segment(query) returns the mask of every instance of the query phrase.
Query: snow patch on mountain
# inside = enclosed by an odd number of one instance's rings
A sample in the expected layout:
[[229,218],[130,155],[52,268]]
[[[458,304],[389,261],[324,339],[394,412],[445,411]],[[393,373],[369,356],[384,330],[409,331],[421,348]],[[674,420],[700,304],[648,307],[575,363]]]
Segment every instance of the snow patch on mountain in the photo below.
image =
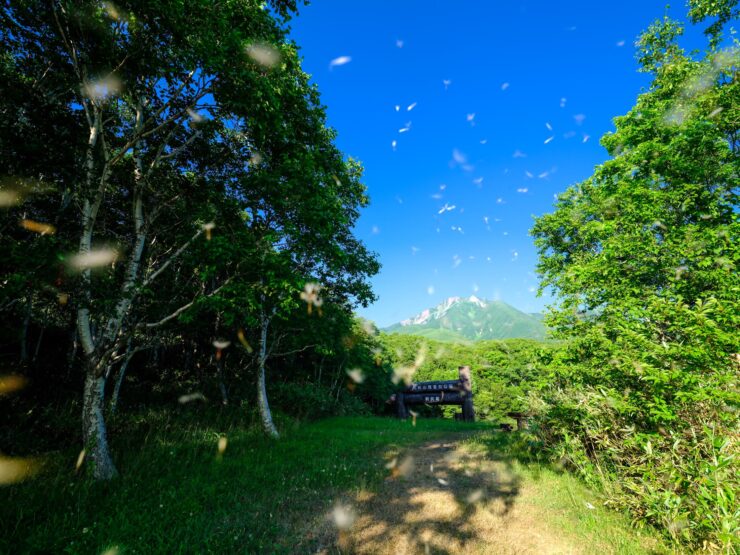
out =
[[473,295],[467,298],[459,297],[450,297],[432,309],[426,309],[418,315],[400,322],[400,326],[418,325],[423,324],[431,320],[439,319],[443,318],[450,309],[457,304],[462,303],[471,303],[483,308],[487,306],[486,302]]

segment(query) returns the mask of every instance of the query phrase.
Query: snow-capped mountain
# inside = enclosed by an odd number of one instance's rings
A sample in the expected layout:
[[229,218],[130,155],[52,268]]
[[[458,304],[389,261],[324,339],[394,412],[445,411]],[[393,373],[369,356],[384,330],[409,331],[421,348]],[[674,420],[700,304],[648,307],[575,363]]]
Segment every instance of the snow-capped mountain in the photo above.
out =
[[486,301],[474,296],[468,297],[450,297],[435,307],[426,309],[417,315],[390,326],[383,331],[390,333],[396,333],[420,335],[435,339],[454,341],[485,339],[526,338],[541,339],[545,337],[546,330],[540,316],[524,313],[501,301]]

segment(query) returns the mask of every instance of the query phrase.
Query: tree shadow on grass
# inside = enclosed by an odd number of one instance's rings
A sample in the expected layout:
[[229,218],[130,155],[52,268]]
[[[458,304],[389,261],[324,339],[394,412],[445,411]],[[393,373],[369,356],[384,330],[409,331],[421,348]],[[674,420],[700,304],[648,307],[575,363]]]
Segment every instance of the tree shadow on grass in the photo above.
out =
[[[323,536],[324,553],[433,553],[444,554],[482,552],[496,540],[503,539],[520,491],[521,478],[513,458],[500,451],[495,451],[495,457],[490,456],[486,449],[474,448],[454,440],[447,439],[427,443],[419,447],[386,453],[388,477],[376,493],[364,492],[335,506]],[[497,553],[520,552],[518,547],[502,548]],[[336,524],[347,526],[346,530],[337,530]]]

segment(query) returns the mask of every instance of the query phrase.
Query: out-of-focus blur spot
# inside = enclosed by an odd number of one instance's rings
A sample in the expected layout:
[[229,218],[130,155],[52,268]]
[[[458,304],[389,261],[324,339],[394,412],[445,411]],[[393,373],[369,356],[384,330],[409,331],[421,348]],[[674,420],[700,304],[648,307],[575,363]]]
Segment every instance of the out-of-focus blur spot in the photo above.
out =
[[364,374],[361,369],[357,368],[347,370],[347,375],[356,383],[362,383],[365,378]]
[[123,86],[121,80],[116,76],[111,74],[95,81],[90,81],[85,84],[83,88],[84,95],[94,101],[98,101],[105,100],[110,97],[118,95],[122,90]]
[[222,455],[225,451],[227,447],[228,443],[227,437],[223,436],[219,438],[217,446],[219,456],[220,455]]
[[17,458],[5,457],[0,455],[0,485],[8,485],[20,482],[31,476],[38,470],[39,464],[38,459],[28,458]]
[[334,67],[344,65],[350,62],[351,62],[352,58],[349,56],[341,56],[331,60],[329,65],[330,69]]
[[412,410],[409,409],[409,412],[412,417],[412,426],[416,427],[416,422],[418,414]]
[[352,526],[356,519],[356,515],[352,507],[337,501],[332,511],[332,519],[336,527],[340,530],[347,530]]
[[240,342],[244,347],[247,351],[250,355],[253,351],[253,349],[246,339],[244,329],[240,328],[237,333],[237,336]]
[[260,65],[267,68],[271,68],[280,62],[281,57],[279,51],[272,45],[260,43],[250,45],[246,49],[247,56]]
[[0,190],[0,207],[6,208],[14,206],[20,203],[22,199],[21,195],[18,191],[6,189],[7,190]]
[[75,465],[75,470],[79,472],[79,470],[83,464],[86,456],[86,450],[82,449],[79,454]]
[[482,489],[476,489],[469,494],[466,498],[466,502],[469,504],[474,504],[483,499],[484,493]]
[[309,316],[312,312],[312,307],[319,309],[319,315],[321,315],[321,307],[324,301],[318,296],[321,289],[321,285],[313,282],[305,283],[304,290],[300,294],[300,298],[306,302]]
[[210,222],[203,225],[202,228],[205,231],[207,240],[210,241],[212,237],[212,231],[215,227],[215,223],[214,222]]
[[222,351],[230,346],[231,342],[227,340],[219,339],[213,341],[213,345],[216,349],[216,355],[215,357],[218,362],[222,357]]
[[405,477],[409,477],[414,472],[415,466],[415,461],[411,455],[404,457],[398,464],[396,458],[392,462],[392,466],[390,466],[391,474],[391,478]]
[[15,375],[9,375],[5,376],[0,376],[0,396],[8,394],[19,390],[23,388],[27,384],[27,380],[24,377]]
[[194,393],[182,395],[178,398],[178,403],[183,404],[187,404],[187,403],[200,400],[201,401],[207,401],[206,397],[200,392],[194,392]]
[[50,235],[55,233],[56,229],[53,225],[49,224],[42,223],[27,219],[23,219],[20,223],[21,227],[29,231],[35,232],[44,235],[48,234]]
[[74,270],[81,271],[86,269],[110,265],[117,260],[119,253],[113,249],[100,249],[84,253],[80,253],[72,256],[68,259],[68,266]]
[[101,6],[105,11],[108,16],[112,19],[119,21],[125,21],[128,19],[117,6],[111,2],[106,1],[101,4]]

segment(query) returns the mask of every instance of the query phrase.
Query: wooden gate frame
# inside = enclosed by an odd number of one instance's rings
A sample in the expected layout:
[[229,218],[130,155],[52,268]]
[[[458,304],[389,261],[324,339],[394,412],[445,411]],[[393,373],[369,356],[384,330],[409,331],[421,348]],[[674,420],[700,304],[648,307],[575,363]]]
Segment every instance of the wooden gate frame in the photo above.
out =
[[407,386],[403,391],[391,396],[389,402],[395,403],[398,418],[405,419],[409,416],[407,405],[423,404],[438,405],[460,405],[462,409],[462,420],[470,422],[475,421],[475,415],[472,389],[471,370],[469,366],[458,366],[459,380],[447,380],[413,383]]

